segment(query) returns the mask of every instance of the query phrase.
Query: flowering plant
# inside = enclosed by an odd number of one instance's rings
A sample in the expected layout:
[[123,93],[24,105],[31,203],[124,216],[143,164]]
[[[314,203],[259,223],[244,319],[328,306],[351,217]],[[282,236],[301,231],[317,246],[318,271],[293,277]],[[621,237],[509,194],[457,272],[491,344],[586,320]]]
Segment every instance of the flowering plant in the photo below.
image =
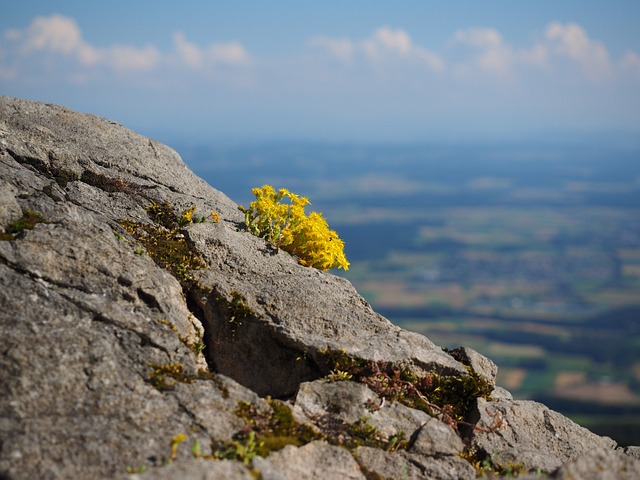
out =
[[248,229],[252,234],[266,239],[275,245],[298,257],[300,264],[316,268],[323,271],[333,268],[348,269],[349,264],[344,253],[344,242],[340,239],[335,231],[330,230],[326,221],[319,212],[312,212],[307,216],[304,210],[305,206],[310,203],[308,198],[299,196],[283,188],[276,191],[271,185],[266,185],[251,190],[257,199],[250,204],[249,208],[239,207],[245,214],[245,222]]

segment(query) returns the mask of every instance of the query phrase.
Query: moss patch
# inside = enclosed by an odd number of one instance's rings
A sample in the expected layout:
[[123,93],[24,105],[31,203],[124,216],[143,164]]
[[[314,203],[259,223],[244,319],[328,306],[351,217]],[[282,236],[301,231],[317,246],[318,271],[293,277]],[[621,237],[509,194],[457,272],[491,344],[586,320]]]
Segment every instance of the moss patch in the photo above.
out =
[[149,216],[154,223],[146,224],[129,219],[122,219],[117,221],[123,229],[143,245],[150,257],[162,268],[167,270],[185,286],[193,284],[194,279],[190,271],[207,268],[204,259],[194,246],[187,241],[183,234],[179,232],[179,219],[170,204],[166,203],[159,204],[152,201],[147,210]]
[[157,364],[149,363],[147,364],[152,370],[147,379],[156,389],[163,391],[173,390],[178,383],[192,383],[198,380],[209,380],[213,379],[213,374],[204,370],[200,370],[195,373],[187,372],[182,364],[178,363]]
[[301,424],[295,420],[290,408],[280,401],[267,399],[271,409],[259,410],[255,404],[240,401],[235,413],[246,422],[246,428],[235,436],[242,439],[253,433],[257,442],[256,453],[265,458],[270,452],[279,450],[288,445],[300,446],[323,437],[310,426]]
[[500,477],[515,478],[528,472],[527,467],[521,462],[500,462],[494,459],[489,455],[483,452],[473,450],[460,454],[460,457],[469,462],[475,468],[478,477],[487,477],[491,478],[496,476]]
[[22,217],[12,222],[5,228],[5,232],[0,235],[0,240],[4,240],[7,241],[15,239],[18,234],[25,230],[30,230],[34,228],[37,223],[48,223],[41,214],[26,208],[22,216]]
[[324,440],[331,444],[352,450],[364,445],[389,451],[406,448],[408,444],[403,433],[387,438],[374,426],[370,423],[368,418],[363,418],[352,424],[344,422],[336,417],[329,415],[313,419],[314,425],[302,424],[296,421],[289,406],[280,401],[266,398],[270,408],[260,408],[251,402],[239,402],[235,413],[246,422],[245,428],[235,434],[231,441],[211,440],[212,458],[227,458],[241,461],[245,461],[248,455],[266,457],[272,452],[280,450],[288,445],[302,446],[316,440]]
[[437,417],[455,427],[466,418],[472,407],[476,398],[481,397],[488,398],[493,388],[490,384],[482,379],[468,366],[469,375],[461,375],[445,376],[433,373],[418,377],[407,369],[401,369],[388,362],[365,360],[345,353],[324,351],[324,356],[332,373],[328,378],[332,380],[352,380],[365,384],[380,396],[388,400],[400,402],[412,408],[422,410]]

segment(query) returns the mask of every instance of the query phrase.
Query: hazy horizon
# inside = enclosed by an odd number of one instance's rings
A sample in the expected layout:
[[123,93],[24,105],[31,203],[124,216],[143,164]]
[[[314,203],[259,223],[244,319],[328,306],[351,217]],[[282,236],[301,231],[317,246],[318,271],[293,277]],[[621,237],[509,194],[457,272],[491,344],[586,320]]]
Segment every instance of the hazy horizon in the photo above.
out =
[[568,136],[583,138],[623,133],[627,137],[640,134],[640,3],[629,0],[611,3],[557,2],[463,1],[451,3],[407,1],[397,5],[379,1],[325,2],[317,5],[293,2],[190,2],[186,5],[157,1],[90,3],[68,0],[54,3],[41,0],[11,4],[0,17],[0,94],[59,104],[73,109],[106,117],[160,141],[191,143],[291,141],[356,142],[509,141]]

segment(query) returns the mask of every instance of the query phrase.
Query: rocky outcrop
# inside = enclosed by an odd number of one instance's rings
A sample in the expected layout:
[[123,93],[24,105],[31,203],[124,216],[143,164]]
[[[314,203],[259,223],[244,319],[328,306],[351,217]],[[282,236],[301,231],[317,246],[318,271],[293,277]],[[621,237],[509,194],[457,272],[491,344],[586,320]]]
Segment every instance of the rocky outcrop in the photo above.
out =
[[610,439],[598,437],[538,403],[513,400],[503,389],[494,389],[496,365],[469,348],[446,352],[421,335],[402,330],[372,310],[345,279],[299,265],[295,258],[243,230],[243,217],[232,200],[194,175],[173,150],[105,119],[39,103],[0,96],[0,385],[0,478],[282,478],[474,478],[478,470],[536,472],[563,478],[585,474],[595,462],[635,479],[640,463],[634,449],[621,450]]

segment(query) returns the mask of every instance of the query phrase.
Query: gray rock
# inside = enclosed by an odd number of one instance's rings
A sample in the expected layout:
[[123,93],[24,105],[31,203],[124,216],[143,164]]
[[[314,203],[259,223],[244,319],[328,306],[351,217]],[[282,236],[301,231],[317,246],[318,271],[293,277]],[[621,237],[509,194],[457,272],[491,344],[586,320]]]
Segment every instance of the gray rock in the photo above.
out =
[[405,454],[408,459],[422,471],[422,478],[444,480],[471,480],[476,478],[476,470],[466,461],[460,457],[447,455],[438,457],[408,454]]
[[570,462],[565,463],[553,476],[554,479],[565,480],[571,480],[575,479],[586,480],[637,480],[640,476],[640,460],[635,459],[619,451],[616,451],[605,448],[597,448],[586,454],[582,455]]
[[[153,193],[157,199],[170,198],[239,216],[232,202],[193,175],[174,152],[110,122],[57,107],[1,97],[0,102],[0,219],[3,228],[28,209],[41,213],[47,222],[18,234],[13,241],[0,241],[0,382],[4,388],[0,401],[0,475],[4,478],[106,478],[124,474],[126,468],[158,465],[169,455],[172,437],[186,431],[208,443],[208,438],[228,438],[245,425],[234,412],[239,401],[262,402],[257,395],[220,374],[197,375],[207,362],[190,348],[203,326],[186,304],[179,281],[145,255],[136,254],[133,242],[115,237],[116,220],[128,215],[148,221],[145,210],[149,200],[133,190],[136,184],[146,194]],[[178,377],[162,375],[152,378],[159,367],[178,367]],[[171,390],[160,390],[153,385],[163,380]],[[191,196],[208,194],[207,200]]]
[[330,445],[323,441],[315,441],[301,447],[288,446],[281,450],[273,453],[265,459],[257,458],[252,464],[261,474],[265,480],[281,479],[286,480],[314,480],[320,478],[351,479],[366,479],[360,467],[351,454],[345,449]]
[[514,401],[503,399],[490,402],[480,397],[477,401],[477,414],[472,420],[480,429],[488,429],[489,433],[477,430],[472,431],[473,444],[499,462],[520,462],[530,469],[539,469],[545,472],[551,472],[564,463],[573,460],[590,451],[599,448],[614,450],[617,444],[609,437],[601,437],[576,424],[567,418],[539,403],[531,401]]
[[513,395],[507,390],[502,387],[496,386],[492,393],[491,392],[491,397],[495,400],[513,400]]
[[20,206],[15,197],[15,192],[11,192],[12,186],[4,181],[0,180],[0,233],[4,233],[5,226],[21,217],[22,213]]
[[489,358],[485,357],[473,349],[468,347],[459,347],[449,352],[452,356],[464,364],[470,366],[479,377],[491,385],[495,385],[498,368],[496,364],[491,360]]
[[640,460],[640,446],[627,446],[629,447],[624,447],[623,451],[628,455],[632,456],[632,457],[637,459]]
[[371,478],[394,479],[415,480],[424,479],[423,471],[415,465],[404,455],[400,452],[382,452],[377,449],[369,447],[360,447],[355,450],[354,455],[362,470]]
[[417,430],[433,419],[427,414],[419,410],[409,408],[397,402],[384,402],[377,395],[364,385],[346,381],[330,382],[320,380],[301,384],[296,399],[296,406],[300,407],[309,418],[318,418],[330,412],[334,416],[347,423],[353,424],[360,421],[364,421],[374,427],[384,437],[388,439],[395,436],[408,441]]
[[435,418],[431,418],[418,432],[409,450],[409,452],[427,456],[454,455],[461,453],[464,448],[464,444],[460,437],[455,432],[452,427]]
[[254,480],[255,477],[248,468],[237,462],[225,460],[215,461],[203,459],[189,459],[174,462],[166,466],[156,467],[145,471],[144,473],[128,475],[124,477],[127,480],[144,480],[148,479],[157,480],[173,480],[178,479],[201,480]]
[[308,417],[320,417],[329,411],[342,420],[349,423],[354,423],[366,416],[370,416],[372,412],[380,406],[382,400],[365,385],[347,381],[330,382],[319,380],[320,381],[306,382],[301,384],[294,403],[302,409]]

